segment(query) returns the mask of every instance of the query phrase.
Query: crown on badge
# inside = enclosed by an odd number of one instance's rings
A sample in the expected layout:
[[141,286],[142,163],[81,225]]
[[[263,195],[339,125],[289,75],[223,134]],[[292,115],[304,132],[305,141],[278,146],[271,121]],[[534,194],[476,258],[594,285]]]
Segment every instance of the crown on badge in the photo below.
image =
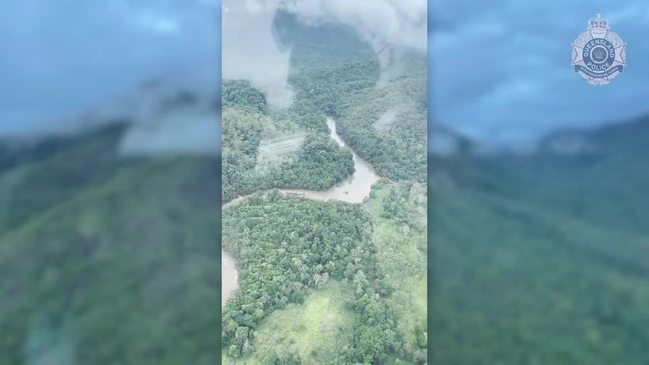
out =
[[597,14],[595,18],[591,18],[589,21],[589,25],[588,29],[593,38],[605,38],[608,33],[610,28],[608,20],[604,19],[600,14]]
[[597,14],[595,18],[591,18],[589,21],[589,29],[594,30],[606,30],[610,29],[610,27],[607,19],[602,18],[600,14]]

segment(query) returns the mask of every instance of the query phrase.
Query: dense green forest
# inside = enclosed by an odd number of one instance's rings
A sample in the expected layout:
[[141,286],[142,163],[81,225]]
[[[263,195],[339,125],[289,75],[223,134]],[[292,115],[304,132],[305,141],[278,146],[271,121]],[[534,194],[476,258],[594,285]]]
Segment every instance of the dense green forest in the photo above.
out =
[[293,112],[272,114],[263,112],[268,109],[264,94],[246,81],[225,81],[224,85],[223,102],[224,106],[223,115],[223,197],[225,202],[252,192],[274,188],[284,188],[318,190],[326,190],[351,175],[354,170],[351,152],[342,149],[329,137],[324,115],[319,121],[325,130],[309,130],[305,139],[295,151],[276,163],[259,167],[258,158],[260,144],[263,139],[283,134],[293,134],[303,129],[295,121]]
[[395,317],[396,323],[395,331],[400,341],[385,363],[390,364],[410,363],[415,364],[422,364],[427,362],[427,263],[427,195],[426,186],[418,183],[396,184],[384,179],[374,185],[370,199],[364,204],[373,221],[372,242],[376,246],[377,268],[382,277],[382,284],[385,291],[381,293],[388,307]]
[[[372,164],[381,175],[398,180],[414,180],[426,182],[426,167],[427,63],[425,54],[404,50],[395,51],[392,67],[399,68],[383,85],[378,85],[381,72],[377,55],[370,45],[351,29],[341,25],[327,24],[316,27],[296,23],[290,14],[279,12],[274,27],[282,29],[284,44],[292,46],[289,82],[296,92],[294,108],[315,114],[319,112],[334,117],[338,122],[338,131],[352,148],[363,158]],[[393,127],[385,132],[372,127],[390,108],[404,106],[397,114]]]
[[[332,364],[361,363],[390,363],[397,360],[423,364],[426,359],[426,285],[425,190],[420,186],[398,186],[383,181],[375,187],[367,204],[362,206],[330,202],[326,203],[284,196],[276,192],[256,196],[224,211],[223,247],[237,257],[241,274],[239,291],[226,305],[223,319],[224,347],[230,359],[242,357],[242,363],[256,363],[262,359],[270,363],[313,363],[321,361]],[[342,301],[345,305],[332,311],[334,317],[346,317],[351,323],[349,343],[334,345],[346,326],[333,323],[329,331],[317,331],[328,335],[302,345],[311,349],[306,355],[303,347],[284,341],[291,336],[291,330],[283,329],[281,338],[261,340],[268,349],[264,351],[257,350],[258,340],[255,334],[272,325],[264,321],[268,316],[289,306],[289,312],[294,313],[310,306],[313,290],[326,290],[332,285],[339,289],[335,294],[346,293],[340,297],[318,296],[322,300]],[[304,322],[317,321],[317,314],[310,314]]]
[[118,154],[118,143],[127,126],[122,122],[69,137],[52,137],[20,145],[20,157],[0,174],[0,298],[0,365],[47,363],[70,364],[213,364],[219,361],[218,307],[220,299],[214,289],[219,283],[217,240],[219,236],[218,179],[218,159],[210,157],[154,157],[124,158]]
[[[501,154],[479,157],[467,155],[454,157],[455,168],[449,170],[452,184],[438,179],[430,182],[432,194],[431,235],[435,256],[429,259],[436,281],[432,303],[434,364],[462,364],[491,363],[514,364],[621,364],[638,365],[649,363],[649,337],[646,327],[649,320],[649,237],[647,229],[649,220],[645,207],[649,199],[644,183],[648,180],[646,165],[649,161],[649,130],[646,118],[589,131],[559,132],[545,139],[535,154]],[[565,146],[581,146],[567,150]]]
[[[325,122],[327,115],[336,118],[338,132],[359,155],[373,165],[381,175],[398,180],[412,180],[424,182],[426,177],[426,61],[424,54],[404,50],[397,61],[399,70],[383,86],[378,86],[380,71],[378,59],[373,49],[351,28],[337,24],[326,24],[315,26],[301,24],[290,14],[279,10],[273,26],[283,47],[292,47],[288,82],[295,92],[293,103],[286,110],[270,110],[264,94],[245,80],[225,80],[223,87],[223,141],[224,201],[260,190],[275,188],[300,188],[312,190],[323,190],[336,184],[352,173],[351,157],[326,138],[328,130]],[[259,146],[264,136],[271,136],[279,130],[288,134],[299,129],[321,138],[313,137],[318,143],[304,144],[299,157],[267,169],[265,175],[256,170]],[[381,116],[396,107],[393,126],[386,130],[379,130],[373,126]],[[311,154],[322,156],[320,168],[314,169],[315,165],[310,159]],[[266,129],[269,125],[276,126],[271,133]]]
[[[396,341],[395,332],[389,332],[396,324],[378,298],[377,291],[383,290],[375,268],[374,247],[370,242],[370,228],[368,218],[359,207],[341,203],[322,203],[296,198],[285,198],[276,193],[271,193],[266,197],[252,198],[228,211],[224,218],[224,246],[238,258],[241,266],[242,274],[240,291],[227,305],[223,320],[224,344],[230,356],[236,357],[250,354],[254,340],[254,332],[260,321],[273,310],[283,308],[289,303],[303,303],[307,289],[322,286],[329,280],[349,282],[355,289],[354,311],[356,315],[353,340],[348,347],[341,349],[337,358],[325,359],[331,363],[363,362],[368,363],[385,358],[390,345]],[[276,360],[301,362],[294,354],[287,354],[287,358]]]
[[[426,117],[427,113],[426,98],[426,59],[420,56],[404,61],[404,74],[391,81],[387,86],[359,93],[348,99],[347,104],[340,113],[338,131],[358,153],[362,157],[374,165],[382,175],[397,180],[413,180],[424,183],[426,179]],[[387,131],[378,130],[372,126],[384,113],[388,113],[391,105],[404,106],[396,113],[394,125]]]
[[[224,208],[223,247],[236,259],[240,285],[225,306],[223,316],[224,364],[425,364],[427,355],[426,195],[425,176],[426,107],[425,98],[426,76],[425,55],[406,51],[389,66],[401,70],[382,81],[377,53],[353,28],[338,24],[305,24],[286,12],[278,11],[273,24],[273,33],[280,49],[291,50],[288,83],[294,94],[291,106],[279,110],[267,104],[263,93],[246,81],[225,81],[223,100],[224,202],[246,194],[246,198]],[[281,188],[325,190],[352,176],[355,167],[349,149],[340,147],[331,137],[326,123],[328,116],[336,121],[338,133],[352,150],[371,164],[382,177],[361,204],[292,196]],[[393,109],[394,119],[379,128],[377,122]]]
[[264,113],[268,110],[267,99],[263,92],[253,87],[248,81],[240,80],[226,80],[222,85],[222,107],[226,108],[233,107],[245,109],[260,113]]

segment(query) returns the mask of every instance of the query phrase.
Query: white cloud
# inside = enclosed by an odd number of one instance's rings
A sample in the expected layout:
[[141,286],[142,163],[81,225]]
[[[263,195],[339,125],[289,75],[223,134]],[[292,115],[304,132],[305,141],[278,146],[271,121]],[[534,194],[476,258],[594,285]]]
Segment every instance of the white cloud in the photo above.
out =
[[250,0],[224,0],[223,6],[229,8],[228,12],[223,14],[222,27],[222,66],[224,79],[246,79],[265,92],[271,105],[275,107],[288,107],[292,100],[293,94],[287,83],[290,58],[290,50],[283,52],[279,50],[271,32],[273,17],[276,10],[275,5],[269,2],[264,3]]
[[142,10],[133,17],[133,21],[137,27],[154,33],[163,34],[178,34],[181,30],[181,24],[179,20],[171,16],[154,12],[147,10]]
[[246,0],[245,3],[245,8],[247,11],[255,14],[258,13],[264,9],[263,5],[260,2],[252,0]]
[[[253,84],[266,92],[272,105],[282,107],[289,106],[293,94],[287,84],[290,50],[279,50],[271,32],[273,17],[278,9],[283,9],[298,16],[301,22],[314,25],[329,22],[336,22],[354,27],[373,47],[376,52],[385,55],[379,58],[383,71],[390,62],[390,52],[381,51],[392,46],[413,48],[424,52],[427,47],[427,31],[426,0],[241,0],[223,0],[223,7],[229,9],[223,17],[223,66],[224,78],[233,79],[240,78],[250,80]],[[264,65],[259,64],[259,56],[263,55]]]
[[376,47],[380,47],[386,44],[410,47],[421,50],[425,50],[427,46],[426,38],[427,34],[427,0],[421,0],[297,0],[293,1],[277,0],[247,0],[246,4],[251,9],[274,7],[281,7],[299,16],[304,21],[308,23],[316,23],[334,20],[353,27]]
[[7,3],[0,12],[0,47],[3,51],[0,62],[0,133],[32,133],[56,128],[57,121],[74,116],[94,105],[100,105],[118,96],[143,81],[161,77],[179,80],[190,80],[197,85],[214,90],[220,77],[218,39],[219,20],[218,11],[213,6],[221,2],[217,0],[118,0],[98,1],[76,0],[22,0]]
[[183,108],[178,110],[170,111],[157,115],[154,123],[140,122],[131,127],[120,142],[120,152],[127,155],[189,154],[196,155],[214,155],[218,153],[220,131],[217,112],[192,108]]
[[[608,122],[622,121],[631,116],[648,112],[649,108],[643,95],[649,94],[649,69],[644,66],[649,56],[644,34],[649,32],[649,5],[640,0],[622,0],[614,4],[602,0],[586,3],[579,0],[566,0],[560,4],[527,0],[513,2],[496,1],[487,6],[467,0],[440,0],[435,2],[433,31],[430,36],[432,59],[431,67],[432,103],[431,108],[434,118],[450,128],[486,143],[514,146],[529,143],[542,135],[557,129],[568,127],[588,128]],[[610,20],[614,31],[618,32],[628,44],[628,68],[608,86],[596,88],[589,85],[577,76],[570,64],[571,44],[578,34],[586,30],[587,20],[598,12]]]

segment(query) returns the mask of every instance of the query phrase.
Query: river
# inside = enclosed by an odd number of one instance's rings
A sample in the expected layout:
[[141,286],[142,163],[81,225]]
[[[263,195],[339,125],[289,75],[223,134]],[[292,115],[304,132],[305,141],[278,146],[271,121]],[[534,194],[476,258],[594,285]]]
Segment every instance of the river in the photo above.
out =
[[221,279],[222,289],[222,306],[224,306],[227,301],[238,286],[238,274],[234,258],[229,254],[226,251],[222,250],[222,275]]
[[369,163],[361,158],[350,148],[348,148],[343,140],[336,132],[336,126],[335,122],[332,118],[328,118],[327,122],[330,132],[330,137],[342,147],[349,149],[353,157],[355,171],[352,176],[328,190],[322,191],[315,191],[296,189],[282,189],[281,192],[305,197],[310,199],[322,201],[334,200],[357,204],[362,203],[369,195],[373,184],[379,180],[379,177]]
[[[369,196],[372,185],[380,179],[370,164],[361,158],[349,147],[345,143],[341,137],[337,134],[335,120],[331,118],[327,118],[327,125],[330,131],[330,137],[342,147],[348,149],[352,154],[354,163],[355,171],[350,177],[328,190],[322,191],[314,191],[298,189],[281,189],[280,192],[289,195],[295,195],[318,201],[340,201],[355,204],[360,204]],[[224,305],[238,286],[238,274],[234,259],[224,251],[222,251],[222,304]],[[224,205],[223,209],[243,201],[246,197],[239,197]]]

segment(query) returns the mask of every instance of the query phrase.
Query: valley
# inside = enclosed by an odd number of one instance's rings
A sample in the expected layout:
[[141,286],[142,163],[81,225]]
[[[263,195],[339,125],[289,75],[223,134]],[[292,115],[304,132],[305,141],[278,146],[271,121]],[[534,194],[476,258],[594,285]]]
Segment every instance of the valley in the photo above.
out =
[[[435,257],[429,258],[429,266],[436,280],[431,300],[435,311],[431,313],[432,327],[431,339],[437,348],[433,356],[434,364],[461,364],[492,363],[515,364],[597,365],[618,364],[641,365],[649,361],[646,349],[649,342],[646,329],[649,300],[648,268],[649,246],[649,216],[644,208],[649,202],[646,186],[649,155],[647,116],[585,131],[557,132],[544,138],[532,154],[503,153],[483,154],[460,153],[446,157],[432,156],[433,170],[447,179],[433,178],[429,184],[434,203],[430,216]],[[556,148],[566,135],[585,148]]]
[[[236,271],[224,268],[224,281],[238,277],[238,287],[224,286],[223,329],[224,364],[280,363],[285,364],[422,364],[426,362],[427,330],[426,210],[425,157],[426,125],[425,54],[409,53],[398,61],[400,71],[379,83],[379,63],[374,50],[349,27],[333,23],[318,25],[303,24],[279,10],[274,25],[291,51],[288,82],[293,92],[292,104],[282,108],[269,105],[266,93],[247,80],[224,80],[223,108],[223,248],[236,262]],[[372,125],[388,112],[389,121],[376,128]]]
[[129,124],[112,124],[64,140],[54,137],[35,142],[28,152],[37,157],[22,162],[0,173],[1,210],[5,212],[0,223],[0,271],[4,280],[0,281],[0,364],[5,365],[46,362],[73,364],[213,364],[219,361],[219,335],[214,330],[219,324],[218,306],[219,294],[213,289],[219,286],[217,242],[221,225],[213,223],[219,215],[217,157],[211,156],[181,155],[122,157],[119,146]]
[[[299,196],[318,201],[327,201],[332,200],[358,204],[363,202],[369,195],[373,184],[380,179],[372,167],[355,153],[351,151],[354,163],[354,173],[345,180],[330,189],[323,191],[317,191],[293,189],[278,189],[278,191],[285,195]],[[223,305],[237,287],[238,274],[234,260],[227,252],[222,251],[222,287]],[[331,137],[340,147],[347,148],[341,137],[337,134],[335,122],[332,118],[328,118],[327,123]],[[239,203],[252,195],[238,197],[229,203]],[[225,204],[222,208],[226,208],[232,205]]]

